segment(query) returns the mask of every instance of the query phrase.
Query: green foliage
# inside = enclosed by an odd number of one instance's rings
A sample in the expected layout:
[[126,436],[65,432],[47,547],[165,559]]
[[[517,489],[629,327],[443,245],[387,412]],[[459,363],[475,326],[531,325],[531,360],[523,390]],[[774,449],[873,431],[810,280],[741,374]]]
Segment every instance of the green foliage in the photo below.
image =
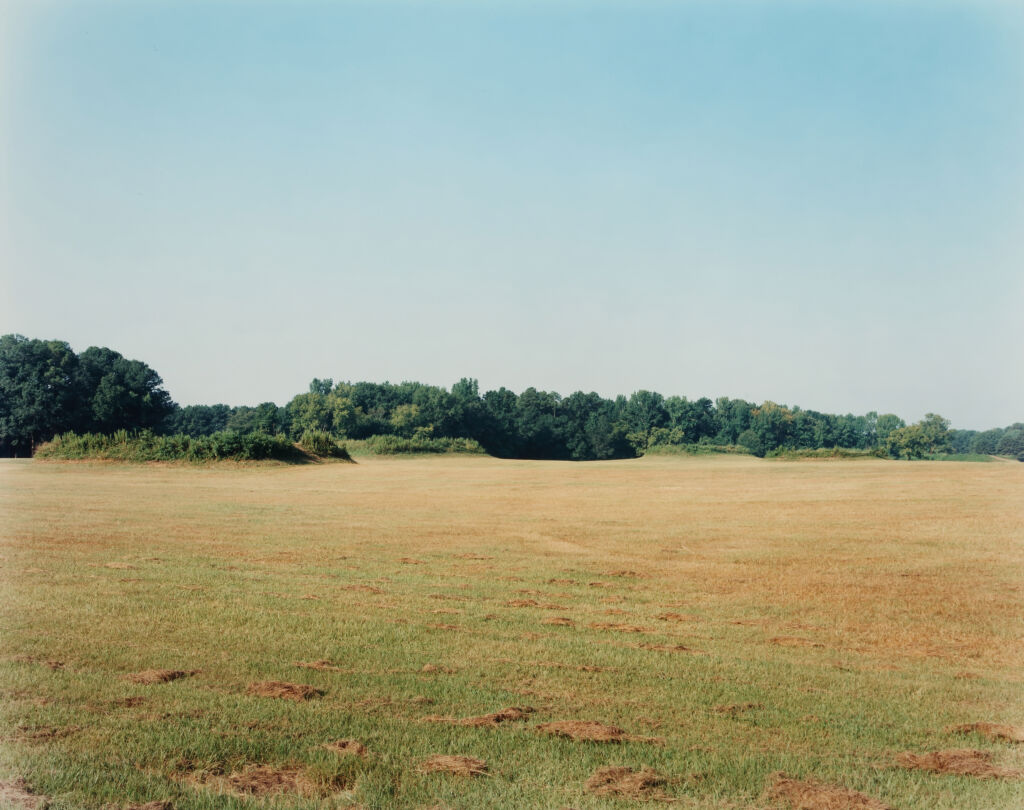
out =
[[472,454],[486,454],[484,449],[476,440],[464,438],[427,438],[421,437],[405,438],[388,434],[371,436],[363,440],[352,442],[353,449],[362,450],[377,455],[412,454],[465,453]]
[[203,462],[221,460],[245,461],[274,459],[284,461],[300,461],[305,455],[284,436],[259,433],[245,434],[222,432],[200,437],[193,437],[182,434],[170,435],[158,435],[146,430],[136,433],[120,430],[112,434],[85,433],[81,434],[70,432],[60,434],[38,448],[36,455],[41,458],[77,460],[114,460],[134,462],[167,461]]
[[329,432],[318,430],[307,430],[302,435],[299,441],[300,447],[310,454],[324,458],[337,458],[350,459],[346,448],[338,443]]

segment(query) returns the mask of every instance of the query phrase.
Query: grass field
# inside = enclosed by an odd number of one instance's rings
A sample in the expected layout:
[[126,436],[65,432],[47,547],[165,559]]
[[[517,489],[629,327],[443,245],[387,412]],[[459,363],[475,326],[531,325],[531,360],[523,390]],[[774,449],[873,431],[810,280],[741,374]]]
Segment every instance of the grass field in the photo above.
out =
[[[975,731],[960,734],[949,727],[980,722],[1008,725],[1003,735],[1021,734],[1024,718],[1024,463],[971,464],[866,460],[774,461],[735,456],[665,457],[579,464],[450,457],[364,458],[357,464],[208,467],[0,462],[0,690],[0,806],[68,808],[121,808],[159,801],[150,808],[596,808],[670,799],[685,808],[1018,808],[1024,805],[1024,745]],[[433,771],[424,763],[436,753],[483,760],[439,762],[478,775]],[[585,787],[596,770],[609,766],[652,769],[659,775],[608,772]],[[969,759],[977,776],[907,768],[915,762],[952,771]],[[983,756],[909,757],[967,748]]]

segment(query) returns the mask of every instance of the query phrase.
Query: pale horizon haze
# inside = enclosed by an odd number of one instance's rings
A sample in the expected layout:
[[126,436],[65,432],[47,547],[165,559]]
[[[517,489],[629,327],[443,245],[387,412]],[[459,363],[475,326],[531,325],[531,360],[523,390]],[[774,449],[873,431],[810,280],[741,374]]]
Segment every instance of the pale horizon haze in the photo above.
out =
[[1008,2],[295,2],[77,2],[12,0],[0,18],[0,332],[108,347],[153,366],[178,404],[285,404],[314,378],[451,384],[466,375],[491,388],[597,391],[608,398],[646,388],[663,394],[768,400],[831,413],[894,412],[910,422],[937,411],[959,428],[982,430],[1024,420],[1024,6]]

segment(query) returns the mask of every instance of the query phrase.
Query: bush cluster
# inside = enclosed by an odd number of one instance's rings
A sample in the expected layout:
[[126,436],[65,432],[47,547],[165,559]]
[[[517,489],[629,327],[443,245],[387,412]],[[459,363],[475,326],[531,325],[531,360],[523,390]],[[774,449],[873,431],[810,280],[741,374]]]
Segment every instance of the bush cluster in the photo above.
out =
[[331,440],[332,449],[324,448],[329,452],[321,453],[310,447],[299,448],[283,435],[270,435],[260,432],[241,434],[225,431],[197,437],[182,434],[158,435],[146,430],[136,433],[120,430],[110,434],[85,433],[81,434],[70,432],[61,434],[38,449],[37,456],[41,458],[76,459],[103,459],[127,461],[181,461],[200,462],[220,460],[268,460],[296,461],[307,457],[307,453],[320,456],[347,457],[346,451]]

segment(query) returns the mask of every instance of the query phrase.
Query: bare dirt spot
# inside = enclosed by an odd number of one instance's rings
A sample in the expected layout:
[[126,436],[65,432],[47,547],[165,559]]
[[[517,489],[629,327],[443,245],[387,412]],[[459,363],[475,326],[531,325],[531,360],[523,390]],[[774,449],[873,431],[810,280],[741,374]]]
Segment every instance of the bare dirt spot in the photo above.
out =
[[468,756],[435,754],[422,761],[416,769],[421,773],[432,773],[436,772],[453,774],[463,776],[473,776],[486,774],[488,769],[486,762],[480,759]]
[[321,671],[345,672],[345,669],[325,659],[321,659],[313,662],[307,662],[297,661],[292,663],[296,667]]
[[425,565],[426,561],[421,560],[413,558],[406,557],[402,557],[397,561],[403,564],[410,565]]
[[570,579],[564,578],[554,578],[547,580],[547,584],[571,585],[575,585],[579,584],[577,580]]
[[565,737],[575,741],[605,742],[609,743],[630,742],[642,742],[660,744],[664,742],[661,738],[654,738],[632,735],[620,728],[595,721],[558,721],[535,726],[538,731],[554,736]]
[[777,636],[769,639],[769,643],[779,646],[794,647],[804,647],[821,648],[825,645],[802,637],[790,636]]
[[626,767],[610,766],[597,769],[588,779],[584,787],[585,791],[600,796],[619,796],[635,800],[660,801],[672,800],[660,789],[666,784],[667,780],[651,768],[645,767],[636,771]]
[[472,560],[490,560],[494,558],[491,556],[474,553],[464,553],[462,554],[453,555],[453,558],[457,559]]
[[574,626],[574,621],[568,617],[547,617],[542,619],[541,623],[546,625],[567,626]]
[[128,674],[123,676],[123,680],[138,684],[153,684],[164,683],[199,674],[200,670],[190,670],[186,671],[182,670],[149,669],[138,672]]
[[431,610],[431,613],[437,615],[460,615],[464,612],[460,609],[448,608],[441,608],[437,609]]
[[642,633],[653,632],[652,628],[620,623],[598,622],[589,624],[590,629],[630,633]]
[[935,773],[961,775],[982,778],[1018,778],[1024,776],[1024,771],[998,767],[991,763],[992,754],[972,749],[952,749],[920,754],[905,752],[898,755],[896,759],[898,765],[903,768],[923,770]]
[[118,562],[104,563],[104,567],[111,569],[124,570],[128,570],[135,569],[138,567],[130,563]]
[[174,807],[171,801],[167,800],[157,800],[139,804],[134,804],[127,807],[126,810],[174,810]]
[[529,706],[522,707],[508,707],[493,713],[484,715],[464,718],[457,721],[458,725],[477,727],[494,727],[504,723],[511,722],[525,721],[530,713],[534,713],[535,709]]
[[1016,743],[1024,743],[1024,727],[1018,727],[987,722],[977,722],[950,726],[944,730],[948,733],[967,734],[976,733],[993,739]]
[[611,577],[628,578],[638,578],[642,576],[639,572],[627,569],[617,569],[603,572],[603,575]]
[[865,794],[840,786],[822,783],[814,780],[800,780],[788,777],[784,774],[779,773],[772,776],[772,783],[765,792],[766,798],[778,802],[785,802],[794,810],[892,810],[889,806]]
[[324,744],[323,748],[329,750],[342,757],[349,756],[355,756],[361,758],[365,758],[369,752],[365,745],[358,741],[353,739],[347,739],[343,740],[339,740]]
[[0,804],[21,810],[45,810],[49,805],[49,797],[32,793],[22,778],[13,780],[0,780]]
[[729,715],[734,717],[749,711],[764,708],[763,704],[751,702],[739,703],[718,705],[713,709],[716,713]]
[[310,685],[276,681],[265,681],[250,684],[247,688],[247,694],[264,697],[287,699],[297,701],[304,701],[323,695],[323,691]]
[[616,587],[616,583],[598,581],[588,582],[588,587],[599,588],[611,588]]
[[507,607],[536,607],[540,604],[534,599],[513,599],[515,600],[510,600],[505,603]]
[[438,600],[466,601],[467,597],[461,595],[457,595],[442,593],[433,593],[428,596],[429,599]]

